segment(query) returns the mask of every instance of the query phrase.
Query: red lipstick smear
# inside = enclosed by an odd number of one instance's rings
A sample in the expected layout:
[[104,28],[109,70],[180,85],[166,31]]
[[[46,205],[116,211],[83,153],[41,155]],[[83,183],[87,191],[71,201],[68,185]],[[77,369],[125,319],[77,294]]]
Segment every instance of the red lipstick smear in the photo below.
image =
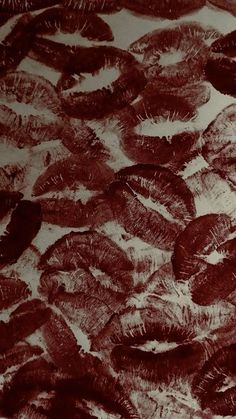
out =
[[93,13],[84,14],[84,13],[74,10],[66,9],[62,7],[54,8],[46,10],[34,18],[32,22],[32,29],[38,34],[53,34],[59,31],[63,33],[68,33],[72,34],[78,32],[84,37],[94,41],[113,41],[113,36],[112,31],[109,25],[100,17]]
[[157,2],[154,0],[147,0],[149,1],[142,0],[138,0],[134,1],[130,0],[121,0],[122,6],[131,10],[138,13],[146,15],[160,17],[170,19],[177,19],[182,16],[200,8],[205,5],[205,0],[193,0],[190,4],[188,0],[160,0]]

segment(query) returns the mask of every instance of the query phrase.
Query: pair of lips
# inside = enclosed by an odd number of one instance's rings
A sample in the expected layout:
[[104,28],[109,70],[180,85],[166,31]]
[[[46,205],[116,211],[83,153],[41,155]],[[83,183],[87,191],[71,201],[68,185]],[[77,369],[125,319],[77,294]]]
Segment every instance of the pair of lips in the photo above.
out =
[[100,119],[124,107],[135,99],[146,84],[146,79],[142,68],[130,53],[118,48],[106,46],[84,47],[77,46],[71,47],[42,38],[35,38],[30,54],[30,57],[39,61],[62,72],[70,75],[83,73],[94,74],[103,68],[118,68],[120,72],[120,76],[109,85],[91,92],[86,92],[63,90],[60,92],[64,111],[71,116],[78,118],[91,119]]
[[204,365],[194,378],[192,386],[192,392],[200,401],[201,407],[204,409],[210,409],[214,415],[230,416],[236,414],[236,407],[235,403],[236,399],[236,386],[231,387],[222,392],[221,389],[226,377],[235,375],[236,371],[236,345],[232,343],[232,345],[224,347],[215,353]]
[[[114,274],[112,283],[109,287],[104,285],[100,282],[101,276],[105,280],[107,276],[102,274],[96,279],[88,270],[80,269],[68,272],[58,271],[52,272],[48,271],[44,271],[40,279],[40,283],[39,292],[47,297],[48,302],[59,308],[63,315],[87,334],[89,337],[97,334],[105,325],[113,315],[123,307],[127,299],[127,293],[122,289],[118,291],[117,286],[115,291],[113,284],[115,281]],[[122,275],[118,269],[118,278]]]
[[196,219],[189,223],[185,230],[178,236],[175,245],[172,260],[175,276],[177,280],[190,280],[190,287],[193,301],[201,305],[207,305],[227,297],[235,288],[235,238],[232,238],[232,233],[235,237],[235,228],[232,223],[230,217],[224,214],[207,214]]

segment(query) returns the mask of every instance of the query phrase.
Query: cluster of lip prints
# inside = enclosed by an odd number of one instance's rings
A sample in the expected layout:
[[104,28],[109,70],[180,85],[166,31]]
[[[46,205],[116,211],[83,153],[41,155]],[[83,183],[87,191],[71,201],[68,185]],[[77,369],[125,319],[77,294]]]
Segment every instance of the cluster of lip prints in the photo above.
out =
[[[236,93],[235,62],[236,31],[223,36],[213,28],[190,21],[170,23],[166,29],[157,29],[136,40],[126,51],[108,44],[114,40],[112,29],[98,13],[112,13],[124,8],[141,15],[161,18],[176,19],[204,6],[205,0],[63,0],[0,0],[0,24],[4,27],[13,17],[14,23],[0,45],[0,145],[17,158],[9,163],[0,162],[0,219],[2,224],[0,242],[0,305],[2,312],[0,327],[0,370],[2,381],[0,396],[0,415],[5,418],[123,418],[132,419],[181,418],[208,419],[218,416],[236,415],[236,386],[234,380],[236,369],[235,315],[236,263],[235,206],[235,165],[236,103],[224,108],[203,132],[186,128],[198,116],[199,108],[210,100],[212,86],[221,93],[234,97]],[[103,68],[114,69],[120,74],[111,84],[90,92],[79,89],[85,75],[97,75]],[[119,140],[119,150],[125,161],[118,170],[110,163],[109,132],[105,142],[95,129],[94,121],[104,127],[110,126]],[[59,76],[56,86],[44,77],[17,68],[25,57],[56,72]],[[68,34],[78,33],[97,46],[69,46],[49,38],[57,32]],[[51,231],[68,228],[42,252],[38,251],[36,238],[46,227]],[[180,124],[182,131],[169,136],[157,134],[163,122]],[[185,168],[200,157],[205,159],[205,166],[195,174],[185,177]],[[236,3],[229,0],[211,0],[211,4],[236,15]],[[212,203],[214,211],[200,213],[197,203],[199,199]],[[144,135],[139,126],[157,124],[155,135]],[[182,55],[179,60],[165,63],[162,58],[173,52]],[[87,202],[78,198],[76,194],[81,187],[90,192]]]

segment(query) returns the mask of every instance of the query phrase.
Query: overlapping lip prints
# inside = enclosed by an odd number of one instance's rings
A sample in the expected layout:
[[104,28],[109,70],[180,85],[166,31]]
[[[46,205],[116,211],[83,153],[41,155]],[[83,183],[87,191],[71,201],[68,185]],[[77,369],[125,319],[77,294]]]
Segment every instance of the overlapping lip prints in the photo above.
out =
[[224,347],[215,353],[204,365],[195,377],[192,384],[193,392],[200,401],[201,406],[205,409],[209,407],[213,414],[225,416],[235,415],[236,411],[235,406],[235,402],[236,386],[230,386],[224,390],[223,389],[225,383],[226,385],[226,379],[235,375],[235,370],[236,348],[235,344]]
[[[203,8],[205,1],[139,0],[63,0],[58,3],[52,0],[0,0],[0,24],[2,37],[0,67],[0,219],[1,223],[0,242],[0,370],[2,382],[0,390],[0,416],[16,418],[108,418],[144,419],[198,417],[210,419],[214,415],[235,415],[236,385],[231,386],[236,372],[235,361],[236,231],[235,226],[235,104],[228,106],[206,127],[218,106],[221,92],[235,96],[235,30],[224,36],[213,27],[194,22],[204,20],[206,10],[215,26],[220,25],[215,13],[234,18],[221,11]],[[217,5],[234,13],[234,3],[217,1]],[[190,17],[178,18],[195,11]]]
[[31,16],[26,15],[26,16],[23,15],[15,24],[9,34],[5,37],[1,43],[0,48],[0,56],[1,54],[0,63],[0,75],[4,74],[8,71],[14,70],[26,56],[31,46],[32,40],[32,36],[29,30],[28,30],[31,19]]
[[[235,284],[234,280],[235,274],[235,256],[234,251],[230,251],[233,247],[236,241],[231,237],[235,235],[235,228],[232,223],[230,217],[224,214],[208,214],[197,218],[188,224],[185,230],[177,238],[172,259],[174,272],[177,280],[190,280],[190,287],[193,301],[201,305],[207,305],[226,297],[235,290]],[[224,282],[221,281],[224,276]]]
[[216,171],[221,171],[224,173],[232,173],[235,171],[236,165],[235,136],[234,131],[234,121],[236,117],[236,108],[235,104],[232,104],[222,110],[211,123],[205,131],[203,136],[204,140],[204,145],[202,150],[204,157]]
[[[96,268],[107,274],[115,284],[117,283],[121,288],[126,289],[130,287],[132,283],[132,275],[133,265],[126,255],[125,252],[110,239],[103,234],[91,231],[79,233],[73,232],[66,235],[60,239],[49,248],[42,257],[39,266],[42,269],[53,269],[69,271],[79,268],[83,268],[85,271],[89,271],[89,266]],[[101,243],[103,247],[101,249],[100,245]]]
[[65,33],[72,33],[79,32],[82,36],[94,41],[113,41],[113,35],[111,30],[108,24],[101,18],[94,13],[84,14],[75,10],[67,10],[62,7],[54,8],[48,9],[43,12],[35,17],[31,23],[32,30],[38,34],[46,35],[49,34],[54,34],[58,31]]
[[177,0],[179,1],[171,0],[160,0],[158,3],[153,0],[143,1],[145,0],[136,0],[135,2],[130,0],[121,0],[122,6],[127,8],[133,11],[141,14],[154,16],[171,19],[177,19],[182,16],[202,7],[205,5],[205,0],[195,0],[190,3],[186,0]]

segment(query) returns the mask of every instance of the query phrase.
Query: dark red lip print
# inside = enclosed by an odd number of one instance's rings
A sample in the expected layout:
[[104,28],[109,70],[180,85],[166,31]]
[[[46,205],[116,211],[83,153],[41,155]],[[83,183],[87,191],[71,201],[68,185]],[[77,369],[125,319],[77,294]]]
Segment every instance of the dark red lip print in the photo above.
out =
[[49,9],[36,16],[32,22],[32,29],[38,34],[54,34],[59,30],[65,33],[72,33],[79,32],[82,36],[87,38],[91,40],[104,41],[113,41],[113,35],[111,29],[107,23],[98,16],[93,13],[84,14],[75,10],[67,10],[61,7]]
[[[5,102],[7,106],[1,106],[0,120],[2,125],[6,127],[7,131],[12,130],[13,139],[20,146],[29,144],[34,145],[41,142],[59,138],[63,125],[63,118],[61,108],[61,102],[53,85],[43,77],[22,71],[16,71],[10,72],[4,77],[0,78],[0,100]],[[19,103],[28,106],[28,112],[21,115],[19,112],[20,110]],[[13,105],[17,108],[17,113],[12,108]]]
[[138,345],[143,345],[148,342],[155,341],[163,342],[182,343],[189,341],[194,337],[194,332],[188,327],[183,327],[178,320],[176,315],[168,310],[164,302],[158,308],[140,308],[142,309],[130,308],[126,309],[112,316],[105,326],[92,340],[92,350],[100,350],[111,349],[116,345],[129,345],[135,347]]
[[129,188],[127,184],[120,182],[115,182],[109,187],[108,196],[110,200],[112,209],[114,216],[125,229],[128,232],[133,235],[138,237],[147,243],[164,250],[171,250],[180,229],[180,226],[176,223],[167,219],[158,212],[144,206],[139,200],[133,191]]
[[[87,272],[90,266],[99,269],[108,275],[114,283],[125,289],[130,286],[132,282],[131,273],[133,269],[133,266],[123,250],[117,246],[114,242],[104,235],[93,231],[80,233],[72,232],[64,236],[51,246],[42,257],[40,263],[40,268],[48,268],[62,270],[71,270],[79,268],[83,268]],[[103,247],[100,247],[101,242]]]
[[93,160],[81,159],[79,155],[72,155],[68,157],[52,164],[38,177],[33,187],[33,195],[38,196],[51,191],[59,191],[65,189],[65,187],[73,187],[74,184],[78,183],[86,186],[91,190],[99,190],[104,188],[104,185],[109,184],[113,178],[113,170],[103,162]]
[[[199,137],[199,133],[189,131],[184,127],[182,133],[179,128],[176,134],[164,135],[158,135],[158,124],[167,124],[166,129],[168,133],[170,123],[184,122],[188,121],[196,115],[194,108],[188,104],[184,98],[171,94],[159,93],[155,90],[151,90],[151,85],[147,92],[143,92],[143,99],[136,103],[128,109],[126,107],[118,116],[118,126],[121,132],[121,146],[126,155],[134,162],[148,164],[158,164],[165,165],[174,171],[179,170],[190,160],[195,153]],[[146,135],[138,132],[139,127],[142,127],[142,122],[149,122],[151,127],[157,124],[156,135]]]
[[136,0],[135,2],[130,0],[121,0],[121,5],[126,8],[138,13],[170,19],[177,19],[183,15],[187,14],[194,10],[201,8],[205,5],[205,0],[193,0],[190,4],[188,0],[160,0],[158,3],[154,0],[150,0],[146,1],[142,0]]
[[[185,280],[190,279],[190,287],[193,301],[201,305],[208,305],[229,295],[235,288],[235,283],[234,279],[235,275],[235,258],[234,253],[228,255],[226,249],[231,249],[231,239],[228,244],[227,239],[234,230],[229,217],[223,214],[209,214],[198,218],[190,223],[177,239],[172,259],[174,272],[177,280]],[[221,281],[224,276],[224,283]]]
[[1,0],[0,5],[0,11],[3,12],[9,12],[13,14],[18,14],[29,11],[45,8],[54,5],[59,2],[56,0],[27,0],[23,2],[21,2],[13,0]]
[[147,198],[149,198],[166,206],[174,218],[187,222],[196,215],[195,206],[193,197],[185,182],[178,176],[174,174],[168,169],[159,166],[149,165],[134,165],[121,170],[116,174],[117,178],[127,183],[131,189]]
[[[149,94],[151,97],[155,91],[160,94],[165,95],[169,95],[172,100],[175,96],[176,110],[180,112],[178,108],[181,104],[180,99],[178,104],[177,98],[181,98],[185,101],[185,106],[189,108],[190,117],[195,110],[201,106],[205,104],[210,100],[211,96],[211,92],[209,86],[201,82],[190,83],[180,87],[172,87],[165,84],[161,85],[159,82],[155,80],[151,82],[148,82],[142,94],[148,98]],[[158,99],[158,93],[157,96]]]
[[0,190],[0,219],[2,219],[7,213],[10,209],[15,207],[18,202],[23,198],[23,194],[19,192],[12,192],[5,190]]
[[146,80],[142,69],[131,54],[118,48],[105,46],[91,47],[70,47],[45,39],[36,39],[30,53],[30,57],[40,61],[58,70],[68,74],[74,74],[87,73],[94,74],[103,68],[118,68],[121,74],[118,78],[109,85],[91,92],[71,91],[69,90],[61,91],[61,96],[64,110],[69,115],[76,118],[94,119],[103,117],[123,107],[134,100],[145,85]]
[[[204,68],[207,58],[207,47],[201,39],[191,37],[183,32],[178,30],[178,28],[168,30],[164,30],[156,41],[155,46],[144,51],[143,63],[147,69],[145,73],[148,80],[156,80],[160,83],[164,84],[166,83],[174,87],[185,85],[186,83],[198,81],[204,78]],[[172,63],[171,60],[171,53],[172,55]]]
[[79,155],[89,159],[92,158],[96,158],[100,160],[106,160],[109,158],[109,154],[108,150],[104,145],[101,140],[96,134],[94,130],[92,129],[83,121],[75,119],[70,119],[68,129],[69,130],[65,129],[62,136],[62,141],[66,148],[67,147],[70,152],[74,154],[79,154]]
[[172,259],[174,272],[177,280],[186,280],[199,271],[200,267],[206,266],[206,261],[203,259],[219,247],[219,244],[224,242],[233,230],[230,217],[224,214],[207,214],[196,219],[189,223],[185,230],[180,234],[176,242],[175,247],[174,254]]
[[34,238],[37,234],[41,226],[41,209],[39,204],[31,202],[32,201],[22,200],[18,204],[11,216],[11,219],[7,226],[5,235],[0,237],[0,264],[1,268],[9,264],[15,263],[21,255],[27,248],[31,243]]
[[236,155],[234,141],[235,136],[234,129],[234,120],[236,120],[236,106],[232,104],[223,109],[210,124],[205,131],[203,135],[204,140],[204,144],[202,150],[203,155],[210,165],[214,167],[217,171],[221,171],[227,174],[233,174],[236,160]]
[[29,56],[59,71],[64,71],[70,74],[90,73],[94,73],[107,66],[113,67],[117,66],[122,69],[136,63],[135,59],[129,52],[115,47],[105,45],[101,46],[86,47],[82,46],[70,46],[42,38],[36,38],[33,43]]
[[120,9],[121,8],[120,4],[120,0],[63,0],[63,5],[66,9],[66,7],[86,13],[96,12],[97,13],[105,13],[114,12]]
[[204,365],[197,375],[195,377],[193,381],[192,388],[193,394],[199,399],[203,409],[209,408],[214,414],[226,416],[235,414],[235,386],[223,391],[221,389],[226,377],[236,373],[235,372],[236,348],[234,343],[232,345],[224,347],[216,352]]
[[213,27],[200,25],[198,22],[182,22],[176,24],[176,25],[166,29],[158,29],[148,33],[132,43],[129,48],[130,51],[134,53],[142,53],[149,49],[153,49],[156,45],[156,44],[160,44],[164,41],[166,36],[170,37],[179,31],[191,38],[196,38],[206,42],[206,41],[213,40],[220,37],[220,33]]
[[111,317],[122,308],[127,299],[127,294],[113,289],[107,286],[103,285],[99,282],[100,277],[97,278],[89,272],[82,269],[68,272],[56,271],[57,272],[44,271],[40,279],[40,285],[39,290],[40,294],[45,296],[50,303],[59,308],[66,318],[86,333],[89,337],[95,335],[102,329]]
[[198,342],[193,342],[178,346],[178,347],[165,352],[155,354],[151,352],[147,352],[142,350],[123,345],[118,345],[112,350],[111,357],[115,370],[135,371],[136,374],[142,378],[158,383],[163,382],[168,382],[172,377],[179,376],[185,377],[194,373],[195,369],[203,364],[205,360],[205,353],[202,345]]

